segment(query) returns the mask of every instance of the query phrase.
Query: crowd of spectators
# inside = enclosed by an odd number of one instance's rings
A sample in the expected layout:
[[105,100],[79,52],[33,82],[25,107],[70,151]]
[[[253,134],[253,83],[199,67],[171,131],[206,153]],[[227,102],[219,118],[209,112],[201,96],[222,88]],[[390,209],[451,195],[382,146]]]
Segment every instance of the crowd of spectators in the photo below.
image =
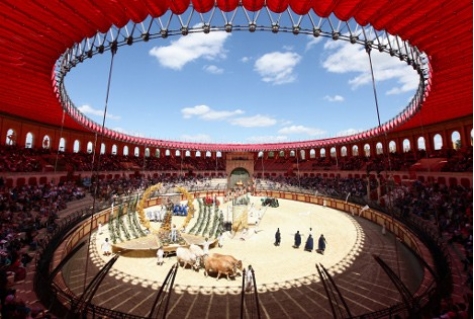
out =
[[42,165],[41,161],[36,157],[41,154],[35,150],[29,149],[24,149],[14,146],[4,146],[0,148],[0,172],[38,172],[42,171]]
[[[8,187],[0,177],[0,219],[1,223],[0,236],[0,296],[3,313],[14,311],[17,318],[26,318],[35,315],[37,319],[40,312],[26,307],[24,302],[16,298],[12,283],[25,277],[24,269],[36,248],[37,235],[41,230],[50,231],[55,228],[55,220],[61,210],[67,207],[68,202],[82,198],[89,192],[95,196],[98,203],[107,207],[115,198],[143,191],[149,186],[160,183],[173,187],[179,184],[190,188],[209,185],[209,178],[198,175],[194,176],[155,174],[153,178],[146,178],[138,173],[126,177],[105,179],[94,178],[83,184],[79,181]],[[401,212],[402,216],[416,216],[437,225],[439,236],[448,236],[452,242],[459,244],[463,251],[465,270],[472,273],[472,188],[466,188],[460,185],[451,186],[429,182],[414,181],[411,185],[398,185],[391,190],[394,208]],[[375,178],[328,178],[320,176],[300,177],[294,175],[288,176],[281,175],[261,180],[256,179],[257,187],[263,184],[272,189],[288,190],[293,189],[304,190],[314,194],[343,198],[347,200],[357,199],[371,201],[366,192],[378,189],[379,183]],[[180,163],[158,158],[132,159],[133,163],[151,167],[161,167],[161,161],[168,162],[166,168],[174,167],[185,164],[186,169],[208,168],[210,164],[201,166],[200,160],[190,159]],[[77,154],[69,157],[65,163],[75,163],[73,167],[92,168],[78,163],[90,161],[89,154]],[[351,165],[360,168],[362,164],[386,165],[383,158],[375,158],[368,162],[358,156]],[[17,159],[20,155],[15,148],[9,146],[7,154],[4,148],[0,150],[0,156]],[[36,156],[28,154],[29,161],[21,161],[14,171],[20,171],[26,162],[41,162]],[[103,161],[110,167],[118,170],[117,162]],[[465,284],[472,286],[472,279]],[[456,305],[450,308],[459,308],[463,305]],[[289,161],[285,160],[280,163],[286,165]],[[15,165],[13,159],[8,165]],[[42,151],[41,156],[49,155]],[[403,159],[396,163],[402,165]],[[225,165],[219,160],[220,165]]]
[[[269,188],[275,190],[288,190],[291,188],[301,189],[303,191],[307,191],[314,194],[344,198],[349,195],[358,198],[364,198],[367,194],[367,180],[358,178],[326,178],[321,176],[309,177],[287,176],[276,176],[272,177],[268,177],[265,181]],[[370,182],[370,189],[376,189],[377,185],[375,180],[371,179]]]
[[51,183],[35,186],[27,185],[9,188],[0,177],[0,221],[1,225],[0,232],[0,290],[1,312],[4,318],[46,318],[49,314],[44,314],[41,310],[28,308],[23,300],[16,297],[15,283],[26,278],[26,266],[33,260],[35,252],[41,239],[40,233],[52,232],[56,226],[56,220],[60,211],[67,207],[68,202],[83,198],[86,194],[86,190],[82,187],[71,182],[57,184]]
[[[177,156],[144,156],[108,154],[95,154],[88,152],[73,152],[55,151],[48,149],[21,148],[14,145],[0,146],[0,172],[39,172],[53,169],[59,171],[77,172],[98,170],[103,171],[121,171],[128,170],[135,171],[139,170],[146,171],[182,171],[186,172],[213,171],[225,171],[225,157],[210,158],[205,156],[192,157],[183,155]],[[424,151],[397,153],[392,151],[388,156],[382,154],[374,155],[369,157],[361,155],[357,156],[341,156],[337,157],[329,156],[299,159],[294,156],[286,157],[254,158],[254,171],[282,171],[289,172],[297,170],[304,171],[334,169],[332,170],[366,171],[407,170],[420,159],[438,157],[445,160],[446,164],[439,169],[443,171],[452,172],[467,172],[472,171],[472,148],[464,148],[457,150],[434,151],[430,154]]]
[[[297,170],[301,171],[322,170],[367,171],[379,172],[384,171],[407,171],[419,160],[428,157],[426,151],[420,151],[416,152],[407,152],[405,153],[391,152],[387,155],[379,154],[368,157],[364,155],[352,156],[341,156],[337,157],[331,156],[317,157],[305,159],[296,159],[296,157],[260,158],[255,161],[254,171],[293,171]],[[450,171],[461,172],[472,171],[472,152],[461,149],[459,150],[452,150],[448,153],[444,153],[437,152],[429,156],[431,159],[435,155],[442,159],[447,159],[447,164],[443,167],[443,171]]]
[[473,157],[472,148],[463,148],[458,151],[450,151],[446,153],[447,162],[445,166],[441,170],[445,172],[468,172],[473,170]]

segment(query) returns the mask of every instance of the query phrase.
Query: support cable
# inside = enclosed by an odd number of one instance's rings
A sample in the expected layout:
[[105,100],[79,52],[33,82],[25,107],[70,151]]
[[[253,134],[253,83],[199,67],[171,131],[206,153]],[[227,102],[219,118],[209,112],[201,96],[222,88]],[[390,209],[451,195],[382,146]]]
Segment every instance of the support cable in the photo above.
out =
[[323,271],[326,275],[332,286],[333,287],[342,303],[345,310],[349,318],[353,317],[348,306],[339,289],[331,276],[325,267],[321,264],[320,265],[320,266]]
[[400,277],[395,274],[391,268],[377,255],[373,254],[372,256],[381,267],[395,286],[399,292],[406,307],[409,313],[409,318],[414,318],[418,310],[418,306],[412,294],[408,288],[403,282]]
[[72,305],[71,310],[68,315],[68,318],[77,318],[77,315],[83,315],[87,313],[88,309],[93,298],[101,283],[105,277],[116,261],[120,255],[114,255],[100,270],[94,277],[89,284],[84,290],[82,294],[79,299]]
[[59,133],[60,139],[58,145],[58,149],[57,149],[55,161],[54,168],[54,172],[56,175],[57,171],[57,166],[58,164],[61,140],[63,132],[65,117],[65,111],[63,108],[62,118],[61,122],[60,135]]
[[[381,124],[379,108],[376,86],[375,79],[371,54],[372,49],[368,43],[366,43],[365,48],[368,55],[370,67],[372,83],[374,97],[378,122],[378,127],[381,132],[383,131],[384,143],[386,147],[386,152],[383,148],[383,154],[387,159],[388,167],[388,171],[392,172],[391,160],[388,152],[388,138],[386,130],[383,130]],[[388,210],[390,214],[392,225],[395,223],[392,207],[392,195],[390,189],[388,189],[388,174],[385,168],[385,181],[386,191],[388,198]],[[397,236],[394,236],[394,240],[397,268],[398,276],[400,276],[400,266],[398,250],[398,245]]]
[[[99,135],[96,129],[93,151],[91,172],[92,180],[95,176],[95,183],[92,195],[93,195],[92,210],[90,220],[90,226],[88,240],[88,247],[87,251],[90,250],[94,217],[95,217],[96,203],[97,195],[98,197],[99,180],[100,160],[101,154],[100,149],[96,165],[96,156],[97,144]],[[117,51],[117,45],[111,47],[111,58],[108,77],[105,103],[103,116],[100,136],[101,138],[100,142],[100,146],[102,149],[102,144],[104,137],[105,122],[107,113],[108,103],[110,91],[111,82],[113,67],[114,58]],[[89,258],[89,254],[87,254],[84,276],[83,289],[85,289],[88,272]]]
[[300,177],[299,164],[299,157],[301,150],[299,152],[297,148],[296,157],[297,171],[298,187],[298,191],[302,190],[301,189]]
[[[174,279],[179,268],[177,263],[170,268],[170,269],[156,296],[149,314],[147,318],[152,319],[157,305],[159,304],[158,312],[157,313],[156,318],[158,318],[158,314],[161,310],[162,302],[165,299],[161,296],[164,290],[167,285],[169,290],[167,298],[168,302],[171,296],[171,291],[173,287]],[[167,305],[163,313],[163,318],[166,318],[167,313]]]
[[[244,307],[246,299],[245,297],[248,285],[247,280],[251,279],[252,283],[251,284],[251,292],[254,298],[254,302],[248,301],[252,305],[252,309],[256,310],[256,315],[257,319],[261,319],[260,307],[260,303],[258,293],[257,283],[256,281],[255,272],[253,268],[249,267],[249,269],[243,269],[242,274],[242,279],[241,300],[240,315],[240,319],[244,319]],[[248,276],[248,272],[252,272],[250,276]],[[254,312],[252,312],[252,319],[254,316]],[[249,293],[249,299],[250,297],[250,290]]]
[[316,267],[320,278],[322,283],[331,309],[332,315],[333,318],[337,318],[337,316],[332,299],[331,294],[329,291],[325,278],[318,264],[316,264]]

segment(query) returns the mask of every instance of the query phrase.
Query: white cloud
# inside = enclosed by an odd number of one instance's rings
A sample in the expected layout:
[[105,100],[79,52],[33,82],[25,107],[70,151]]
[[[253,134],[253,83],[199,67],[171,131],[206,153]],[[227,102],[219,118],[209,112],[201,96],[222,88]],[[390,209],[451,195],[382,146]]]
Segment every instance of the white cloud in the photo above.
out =
[[175,41],[171,41],[171,45],[167,46],[154,47],[149,52],[150,55],[157,58],[159,63],[164,67],[176,70],[180,70],[188,63],[201,58],[208,60],[225,59],[226,57],[226,51],[224,48],[224,44],[226,40],[232,34],[228,33],[215,31],[208,34],[200,33],[189,34],[189,35],[182,37]]
[[330,102],[340,102],[344,101],[344,97],[340,96],[341,95],[336,95],[332,96],[326,95],[324,98],[324,100],[326,100]]
[[[359,45],[355,45],[342,41],[327,41],[323,48],[329,53],[323,62],[323,67],[329,72],[342,74],[351,73],[356,74],[348,82],[352,89],[356,89],[360,86],[372,84],[372,79],[370,69],[369,58],[364,48]],[[400,85],[389,90],[386,94],[397,94],[416,90],[419,78],[412,68],[405,63],[385,53],[381,53],[376,50],[372,50],[371,55],[375,79],[376,82],[380,81],[393,80],[397,81]]]
[[241,62],[246,63],[251,59],[248,57],[242,57],[241,60]]
[[419,79],[419,78],[410,74],[405,73],[398,78],[397,82],[400,83],[400,87],[395,87],[385,93],[388,95],[391,95],[398,94],[411,91],[414,90],[418,87]]
[[211,108],[206,105],[198,105],[191,108],[185,108],[181,110],[181,114],[182,113],[184,118],[190,118],[196,116],[198,117],[209,112],[210,112]]
[[252,143],[275,143],[288,141],[288,137],[287,136],[279,135],[277,136],[255,136],[247,138],[247,142]]
[[218,67],[214,65],[207,65],[202,68],[207,72],[213,74],[223,74],[224,70],[223,69]]
[[211,140],[212,140],[210,136],[206,134],[202,134],[192,135],[183,134],[181,137],[181,139],[185,141],[196,142],[211,142]]
[[312,47],[321,42],[322,38],[323,37],[317,37],[317,38],[311,35],[308,35],[307,37],[308,41],[305,48],[305,52],[313,48]]
[[273,118],[267,116],[259,115],[260,114],[248,117],[244,117],[234,118],[229,121],[232,125],[244,127],[266,127],[275,125],[277,122],[277,120]]
[[229,118],[238,115],[244,114],[244,112],[239,109],[231,111],[217,111],[212,109],[206,105],[199,105],[189,108],[183,108],[181,111],[183,118],[187,119],[195,117],[205,120],[220,120]]
[[357,133],[361,131],[362,130],[358,130],[351,128],[341,131],[337,132],[336,136],[340,137],[341,136],[349,136]]
[[276,85],[284,84],[293,82],[296,80],[296,76],[293,72],[296,65],[300,62],[302,58],[299,54],[292,52],[271,52],[273,53],[268,53],[257,59],[254,65],[254,70],[257,71],[262,78],[262,81],[272,83]]
[[244,111],[239,109],[228,111],[218,111],[213,109],[206,105],[199,105],[192,107],[188,108],[184,108],[180,111],[185,119],[196,118],[203,120],[211,121],[224,120],[231,124],[231,125],[243,127],[266,127],[275,125],[277,122],[277,120],[271,117],[261,115],[257,115],[245,117],[238,117],[245,113]]
[[140,132],[134,132],[128,131],[124,129],[121,127],[115,127],[111,129],[117,132],[133,136],[138,137],[145,137],[145,134],[144,134]]
[[[78,109],[81,113],[95,116],[103,118],[104,111],[102,110],[95,109],[89,105],[86,104],[79,107],[78,108]],[[120,120],[120,116],[117,116],[112,114],[108,112],[106,115],[106,118],[114,120]]]
[[315,128],[311,128],[300,125],[293,125],[286,127],[282,128],[277,132],[280,134],[304,134],[310,136],[320,136],[326,134],[326,132],[320,129]]

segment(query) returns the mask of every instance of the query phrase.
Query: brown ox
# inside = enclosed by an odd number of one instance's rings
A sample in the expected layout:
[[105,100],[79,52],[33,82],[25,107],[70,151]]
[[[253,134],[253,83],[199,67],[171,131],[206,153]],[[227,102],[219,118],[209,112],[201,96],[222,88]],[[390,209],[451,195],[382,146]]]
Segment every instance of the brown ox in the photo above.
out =
[[206,277],[209,273],[213,273],[217,274],[216,279],[217,281],[224,274],[228,280],[230,276],[231,278],[235,278],[237,272],[237,268],[235,264],[224,257],[220,256],[215,256],[216,254],[209,255],[204,255],[203,259],[204,269],[204,273]]
[[225,255],[217,253],[214,253],[213,256],[220,258],[222,258],[228,261],[233,264],[236,268],[236,273],[237,275],[237,270],[240,270],[240,274],[241,273],[243,269],[243,265],[241,260],[239,260],[233,256],[231,255]]

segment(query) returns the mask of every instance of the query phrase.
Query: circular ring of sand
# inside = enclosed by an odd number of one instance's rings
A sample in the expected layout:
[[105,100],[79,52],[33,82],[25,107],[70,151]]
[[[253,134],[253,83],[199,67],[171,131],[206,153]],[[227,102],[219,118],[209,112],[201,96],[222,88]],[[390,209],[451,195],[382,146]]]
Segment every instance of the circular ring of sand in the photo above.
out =
[[[349,215],[334,209],[296,201],[279,199],[279,208],[261,207],[260,197],[251,197],[256,209],[261,209],[262,217],[257,229],[251,226],[246,236],[239,235],[232,237],[229,232],[224,233],[223,248],[211,248],[210,253],[228,254],[242,260],[244,268],[251,264],[254,270],[259,293],[302,284],[308,284],[319,279],[315,265],[320,263],[332,274],[341,273],[353,262],[360,251],[364,238],[363,230],[355,220]],[[157,258],[147,257],[137,258],[120,256],[109,272],[110,275],[129,283],[142,285],[158,289],[176,260],[175,255],[167,258],[162,266],[157,265]],[[217,279],[211,276],[205,277],[203,269],[196,271],[192,269],[179,267],[174,284],[175,291],[185,290],[189,292],[212,293],[240,293],[242,282],[241,276],[228,280],[224,277]],[[102,255],[99,245],[108,234],[105,230],[102,235],[95,234],[90,254],[93,262],[101,268],[110,258]],[[324,255],[315,252],[318,239],[322,233],[326,237],[327,245]],[[311,228],[315,248],[311,252],[304,251],[304,244]],[[293,248],[294,234],[299,230],[302,235],[302,244],[299,249]],[[276,228],[280,228],[281,242],[280,246],[274,246]],[[172,218],[179,226],[181,216]],[[222,210],[226,212],[226,204],[222,204]]]

